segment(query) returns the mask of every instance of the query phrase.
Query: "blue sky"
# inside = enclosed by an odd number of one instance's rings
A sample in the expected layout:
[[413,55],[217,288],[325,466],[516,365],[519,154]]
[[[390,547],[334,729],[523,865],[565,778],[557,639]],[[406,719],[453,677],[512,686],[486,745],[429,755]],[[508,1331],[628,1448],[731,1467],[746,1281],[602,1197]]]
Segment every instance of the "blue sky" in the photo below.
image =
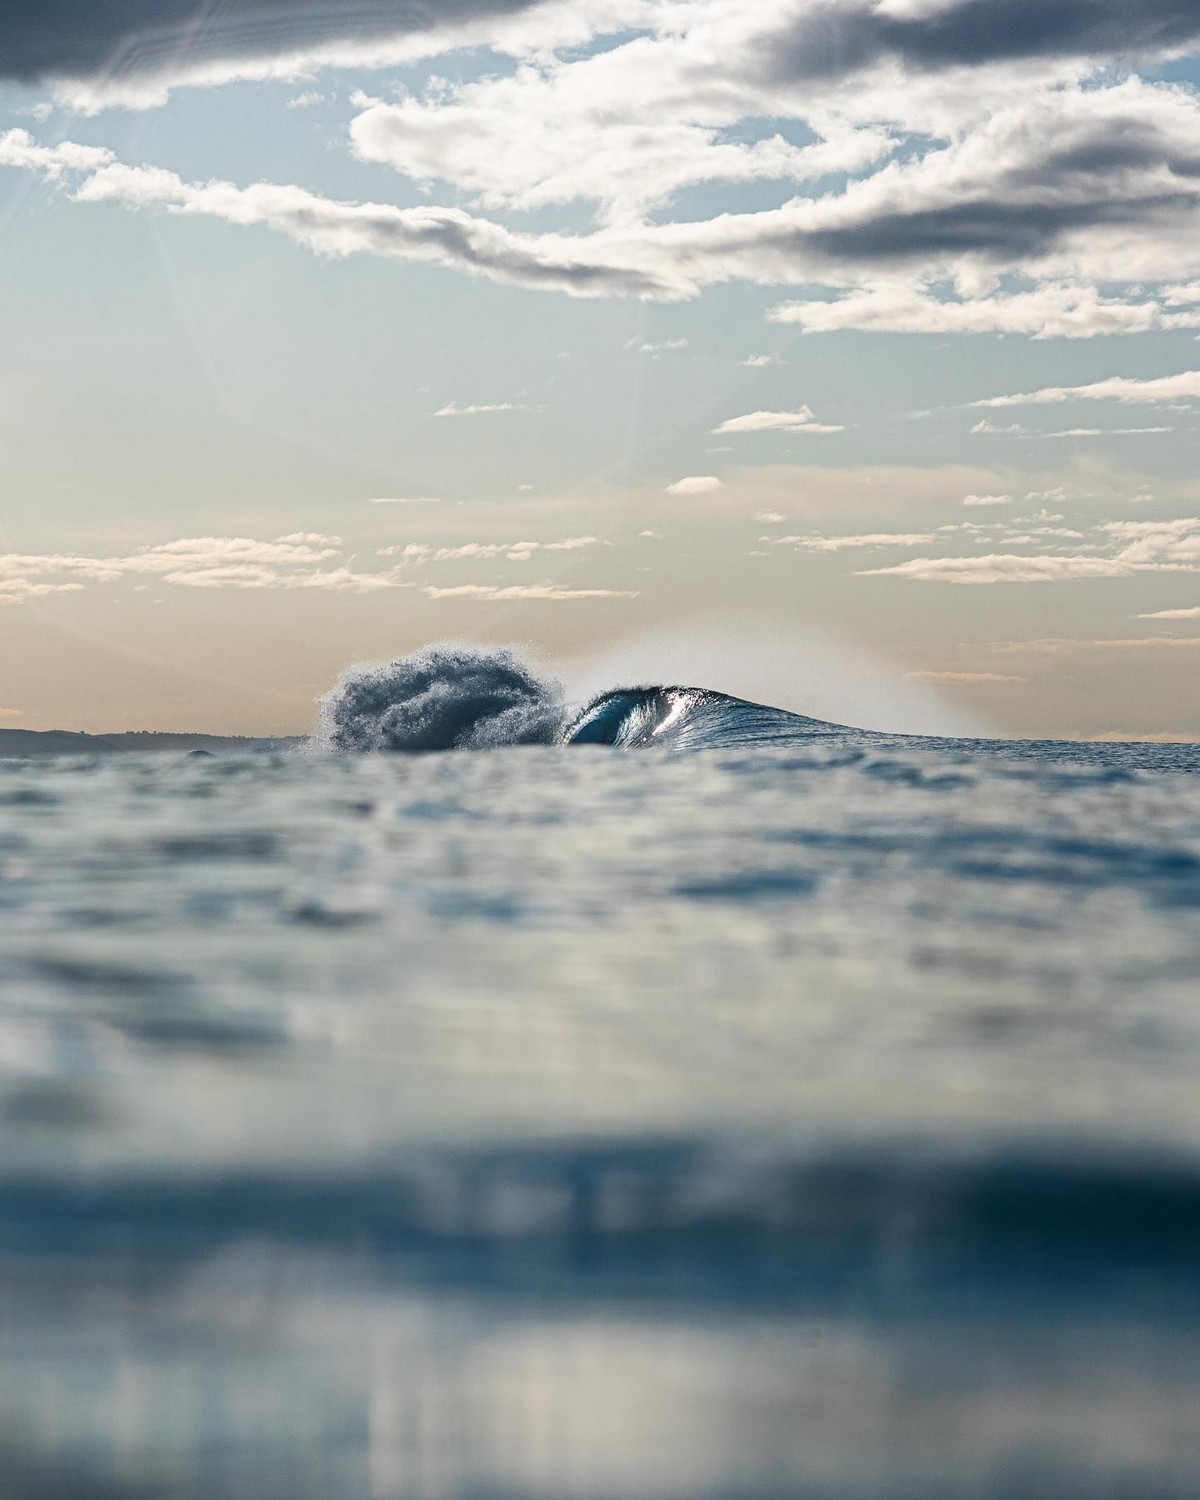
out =
[[691,679],[876,727],[1053,735],[1200,736],[1200,484],[1196,476],[1200,366],[1200,3],[1156,0],[1129,11],[1105,0],[1048,8],[1031,0],[769,0],[557,0],[420,7],[149,3],[0,7],[0,724],[301,731],[314,698],[347,661],[394,656],[435,638],[519,642],[580,692],[612,675]]

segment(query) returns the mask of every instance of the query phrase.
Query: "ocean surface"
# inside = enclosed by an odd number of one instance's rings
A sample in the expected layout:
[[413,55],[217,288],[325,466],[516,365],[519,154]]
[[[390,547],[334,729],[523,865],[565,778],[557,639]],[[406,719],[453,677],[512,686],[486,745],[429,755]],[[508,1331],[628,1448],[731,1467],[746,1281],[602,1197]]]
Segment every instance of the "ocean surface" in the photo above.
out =
[[[14,1500],[886,1500],[1195,1500],[1200,1472],[1200,746],[910,740],[852,731],[688,688],[625,689],[557,719],[535,692],[445,692],[447,663],[433,689],[344,681],[309,752],[0,760],[0,1494]],[[449,715],[442,748],[416,700],[432,691]]]

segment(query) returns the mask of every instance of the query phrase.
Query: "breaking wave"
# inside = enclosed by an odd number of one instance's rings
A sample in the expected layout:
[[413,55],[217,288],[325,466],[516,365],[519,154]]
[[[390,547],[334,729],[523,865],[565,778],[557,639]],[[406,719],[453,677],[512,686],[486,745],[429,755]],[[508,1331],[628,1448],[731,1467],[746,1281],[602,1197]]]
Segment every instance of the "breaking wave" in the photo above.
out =
[[568,714],[561,685],[536,674],[512,648],[490,649],[436,643],[388,664],[349,668],[320,703],[321,723],[315,742],[333,750],[415,752],[537,744],[590,744],[629,748],[697,749],[790,742],[816,735],[853,734],[857,731],[701,688],[656,685],[618,688],[597,695],[572,716]]
[[[586,745],[678,751],[820,744],[857,755],[867,751],[920,750],[991,752],[1022,760],[1064,760],[1111,767],[1115,747],[1071,741],[955,739],[938,736],[896,735],[824,721],[705,688],[682,685],[623,686],[603,691],[572,711],[560,683],[535,672],[512,647],[488,648],[438,643],[386,664],[348,668],[320,703],[320,723],[311,743],[317,748],[355,752],[423,752],[528,745]],[[1120,748],[1121,775],[1134,769],[1200,771],[1200,746],[1128,743]]]
[[557,743],[561,738],[565,710],[560,685],[538,677],[510,648],[491,650],[438,643],[387,664],[347,669],[331,692],[319,701],[320,721],[316,742],[334,750],[420,752],[454,749],[480,749],[509,745]]

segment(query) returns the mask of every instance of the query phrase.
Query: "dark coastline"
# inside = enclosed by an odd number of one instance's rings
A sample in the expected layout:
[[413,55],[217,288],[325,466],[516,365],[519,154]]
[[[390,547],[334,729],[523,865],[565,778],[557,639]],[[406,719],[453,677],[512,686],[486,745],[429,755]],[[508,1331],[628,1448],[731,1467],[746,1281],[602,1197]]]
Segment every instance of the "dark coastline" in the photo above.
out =
[[302,737],[255,737],[223,736],[207,734],[135,731],[100,735],[60,730],[38,731],[0,727],[0,758],[27,758],[84,754],[184,752],[198,750],[214,753],[267,750],[289,748],[302,742]]

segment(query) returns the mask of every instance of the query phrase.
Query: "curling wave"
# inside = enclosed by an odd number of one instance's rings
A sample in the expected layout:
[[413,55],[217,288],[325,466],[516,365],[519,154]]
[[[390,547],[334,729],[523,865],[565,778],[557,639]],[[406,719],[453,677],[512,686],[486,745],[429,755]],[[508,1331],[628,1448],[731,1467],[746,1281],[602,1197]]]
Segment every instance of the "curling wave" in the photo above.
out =
[[851,729],[698,687],[655,685],[617,688],[600,693],[570,718],[561,685],[536,674],[512,648],[490,649],[437,643],[388,664],[350,668],[320,702],[321,722],[315,742],[333,750],[417,752],[533,744],[605,745],[625,749],[651,748],[687,750],[793,743],[817,736],[862,734]]
[[626,748],[662,747],[676,749],[726,748],[796,742],[811,737],[855,733],[845,727],[706,689],[683,686],[650,686],[611,690],[593,698],[564,731],[563,742],[573,744],[600,744]]

